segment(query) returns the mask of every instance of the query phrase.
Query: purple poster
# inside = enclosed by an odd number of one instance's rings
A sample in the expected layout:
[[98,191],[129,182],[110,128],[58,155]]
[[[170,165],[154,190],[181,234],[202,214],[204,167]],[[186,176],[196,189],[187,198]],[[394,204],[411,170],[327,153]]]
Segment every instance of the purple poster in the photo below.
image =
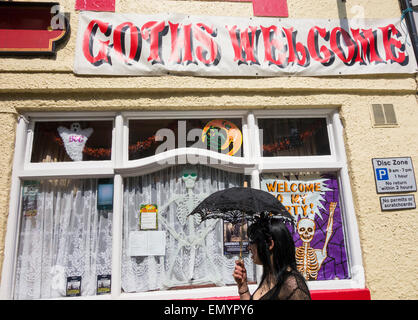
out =
[[307,280],[330,280],[350,278],[346,250],[344,232],[341,213],[338,181],[335,174],[304,174],[298,175],[264,174],[261,178],[261,189],[269,192],[278,198],[295,219],[296,223],[295,228],[291,227],[296,249],[296,260],[298,269]]

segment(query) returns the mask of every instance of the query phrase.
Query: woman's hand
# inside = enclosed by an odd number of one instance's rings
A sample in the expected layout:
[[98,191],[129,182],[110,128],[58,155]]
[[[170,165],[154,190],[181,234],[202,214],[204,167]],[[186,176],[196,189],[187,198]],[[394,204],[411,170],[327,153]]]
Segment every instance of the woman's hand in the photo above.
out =
[[251,298],[248,287],[247,279],[247,275],[245,267],[243,260],[236,260],[235,263],[235,267],[233,275],[235,281],[236,281],[238,288],[238,292],[241,300],[248,300]]
[[236,260],[235,263],[235,267],[233,275],[234,279],[237,283],[239,292],[243,292],[247,290],[248,290],[246,269],[243,260]]

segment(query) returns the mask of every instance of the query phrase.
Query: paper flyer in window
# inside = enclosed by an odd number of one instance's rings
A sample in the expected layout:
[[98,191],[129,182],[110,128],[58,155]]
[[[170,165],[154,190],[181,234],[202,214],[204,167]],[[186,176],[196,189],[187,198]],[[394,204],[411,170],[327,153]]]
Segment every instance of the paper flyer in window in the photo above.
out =
[[73,296],[81,296],[81,281],[82,277],[80,276],[74,276],[70,277],[67,277],[66,294],[66,296],[70,297]]
[[141,230],[157,230],[158,228],[158,209],[157,205],[153,204],[148,204],[144,205],[141,205],[140,209],[139,228]]
[[[224,229],[223,236],[224,241],[223,242],[224,254],[227,255],[239,254],[241,249],[243,254],[248,254],[249,252],[248,246],[249,242],[247,233],[248,225],[246,220],[242,226],[241,222],[234,224],[230,222],[224,221],[223,225]],[[242,248],[241,245],[241,238],[242,240]],[[241,231],[241,224],[243,229]]]
[[128,256],[164,256],[166,251],[166,231],[132,231],[129,233],[128,252]]
[[37,197],[39,189],[39,182],[37,181],[25,181],[23,185],[23,200],[22,198],[23,215],[26,217],[32,217],[37,215]]
[[98,275],[97,278],[97,295],[108,294],[112,293],[111,292],[111,275]]

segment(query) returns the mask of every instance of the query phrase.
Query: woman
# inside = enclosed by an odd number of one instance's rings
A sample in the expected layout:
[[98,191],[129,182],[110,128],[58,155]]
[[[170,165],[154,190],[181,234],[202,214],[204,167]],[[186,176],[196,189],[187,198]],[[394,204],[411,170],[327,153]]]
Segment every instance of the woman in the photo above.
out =
[[259,286],[251,296],[248,287],[246,271],[243,260],[237,260],[233,276],[237,284],[241,301],[250,299],[259,300],[310,300],[311,297],[305,280],[296,268],[295,247],[292,236],[283,221],[273,216],[267,217],[263,215],[249,226],[248,233],[250,242],[249,247],[254,264],[263,265],[263,272]]

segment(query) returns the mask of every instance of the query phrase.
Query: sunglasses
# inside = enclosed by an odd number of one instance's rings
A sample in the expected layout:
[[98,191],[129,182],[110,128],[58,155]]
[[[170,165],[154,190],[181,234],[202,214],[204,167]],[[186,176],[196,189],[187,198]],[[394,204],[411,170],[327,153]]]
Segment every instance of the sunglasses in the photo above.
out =
[[197,175],[196,173],[187,173],[183,174],[183,178],[184,176],[185,178],[189,176],[194,177],[198,176]]

